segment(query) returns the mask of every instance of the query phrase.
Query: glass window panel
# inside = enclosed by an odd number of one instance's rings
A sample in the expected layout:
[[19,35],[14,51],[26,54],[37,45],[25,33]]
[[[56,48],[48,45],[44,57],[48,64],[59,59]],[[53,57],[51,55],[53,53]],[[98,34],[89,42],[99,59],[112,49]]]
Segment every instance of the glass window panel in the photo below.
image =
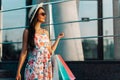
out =
[[[3,32],[2,35],[2,39],[4,43],[7,42],[11,42],[13,44],[4,44],[3,45],[2,47],[3,51],[2,49],[3,53],[2,60],[17,60],[19,56],[21,48],[22,48],[21,45],[21,43],[16,43],[14,44],[12,42],[22,42],[22,36],[24,28],[21,28],[17,29],[11,29],[11,30],[9,29],[1,31]],[[17,10],[2,12],[3,17],[2,15],[2,20],[3,18],[2,26],[3,24],[2,28],[10,28],[21,27],[25,27],[26,21],[26,9],[19,9],[21,10]],[[7,10],[19,8],[24,7],[26,4],[26,0],[2,0],[2,11]]]
[[[114,46],[114,41],[113,37],[104,37],[104,57],[105,61],[107,59],[113,59],[114,55],[113,53],[114,53],[113,47],[114,49],[113,44]],[[103,15],[104,19],[106,17],[113,17],[113,0],[103,0]],[[113,19],[107,19],[103,20],[103,35],[106,36],[113,35]]]
[[[82,0],[80,1],[79,12],[79,18],[81,19],[82,18],[86,18],[86,17],[90,19],[96,19],[97,17],[97,1],[91,1],[87,0],[89,1],[85,0],[86,1]],[[97,38],[92,38],[88,39],[84,39],[82,40],[84,53],[85,57],[85,59],[97,59]],[[80,22],[81,36],[84,37],[90,37],[97,36],[97,19],[96,21],[82,22]]]

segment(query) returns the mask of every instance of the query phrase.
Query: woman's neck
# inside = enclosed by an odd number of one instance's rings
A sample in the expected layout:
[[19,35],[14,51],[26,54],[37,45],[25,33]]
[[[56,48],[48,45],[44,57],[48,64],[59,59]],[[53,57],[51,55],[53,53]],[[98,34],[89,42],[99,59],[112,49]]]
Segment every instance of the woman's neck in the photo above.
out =
[[35,29],[36,31],[41,29],[41,23],[39,22],[37,22],[35,26]]

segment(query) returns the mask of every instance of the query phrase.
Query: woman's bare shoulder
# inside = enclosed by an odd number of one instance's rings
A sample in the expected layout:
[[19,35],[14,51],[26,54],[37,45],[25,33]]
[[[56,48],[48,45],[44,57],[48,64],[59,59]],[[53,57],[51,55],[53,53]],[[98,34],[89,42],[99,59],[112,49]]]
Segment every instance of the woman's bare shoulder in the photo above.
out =
[[28,32],[28,29],[24,29],[24,32]]
[[24,29],[23,34],[25,36],[27,36],[29,31],[27,30],[29,29]]

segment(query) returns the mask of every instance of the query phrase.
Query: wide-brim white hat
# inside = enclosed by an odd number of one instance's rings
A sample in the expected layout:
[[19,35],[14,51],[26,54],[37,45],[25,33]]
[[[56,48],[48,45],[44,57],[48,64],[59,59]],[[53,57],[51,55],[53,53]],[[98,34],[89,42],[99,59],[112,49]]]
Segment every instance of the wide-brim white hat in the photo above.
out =
[[31,23],[38,9],[38,8],[43,7],[43,3],[39,3],[41,4],[35,5],[31,8],[29,12],[28,17],[30,21],[30,23]]

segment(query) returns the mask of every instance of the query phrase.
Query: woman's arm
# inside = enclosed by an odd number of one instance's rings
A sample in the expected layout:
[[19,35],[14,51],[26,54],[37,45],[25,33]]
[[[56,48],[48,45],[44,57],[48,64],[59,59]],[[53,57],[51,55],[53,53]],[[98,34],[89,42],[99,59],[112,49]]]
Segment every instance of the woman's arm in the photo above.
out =
[[61,38],[64,37],[64,33],[60,33],[55,41],[53,45],[51,45],[52,52],[54,52],[56,49]]
[[[51,43],[49,47],[50,53],[53,53],[56,49],[59,42],[62,37],[64,37],[64,33],[60,33],[57,38],[53,44],[53,46]],[[49,38],[49,34],[47,30],[46,33],[48,36]]]
[[[28,31],[29,30],[25,29],[23,35],[23,37],[22,50],[20,55],[18,67],[17,74],[20,74],[21,70],[22,67],[27,55],[27,42],[28,38],[27,40],[28,36]],[[17,75],[16,76],[17,78]]]

